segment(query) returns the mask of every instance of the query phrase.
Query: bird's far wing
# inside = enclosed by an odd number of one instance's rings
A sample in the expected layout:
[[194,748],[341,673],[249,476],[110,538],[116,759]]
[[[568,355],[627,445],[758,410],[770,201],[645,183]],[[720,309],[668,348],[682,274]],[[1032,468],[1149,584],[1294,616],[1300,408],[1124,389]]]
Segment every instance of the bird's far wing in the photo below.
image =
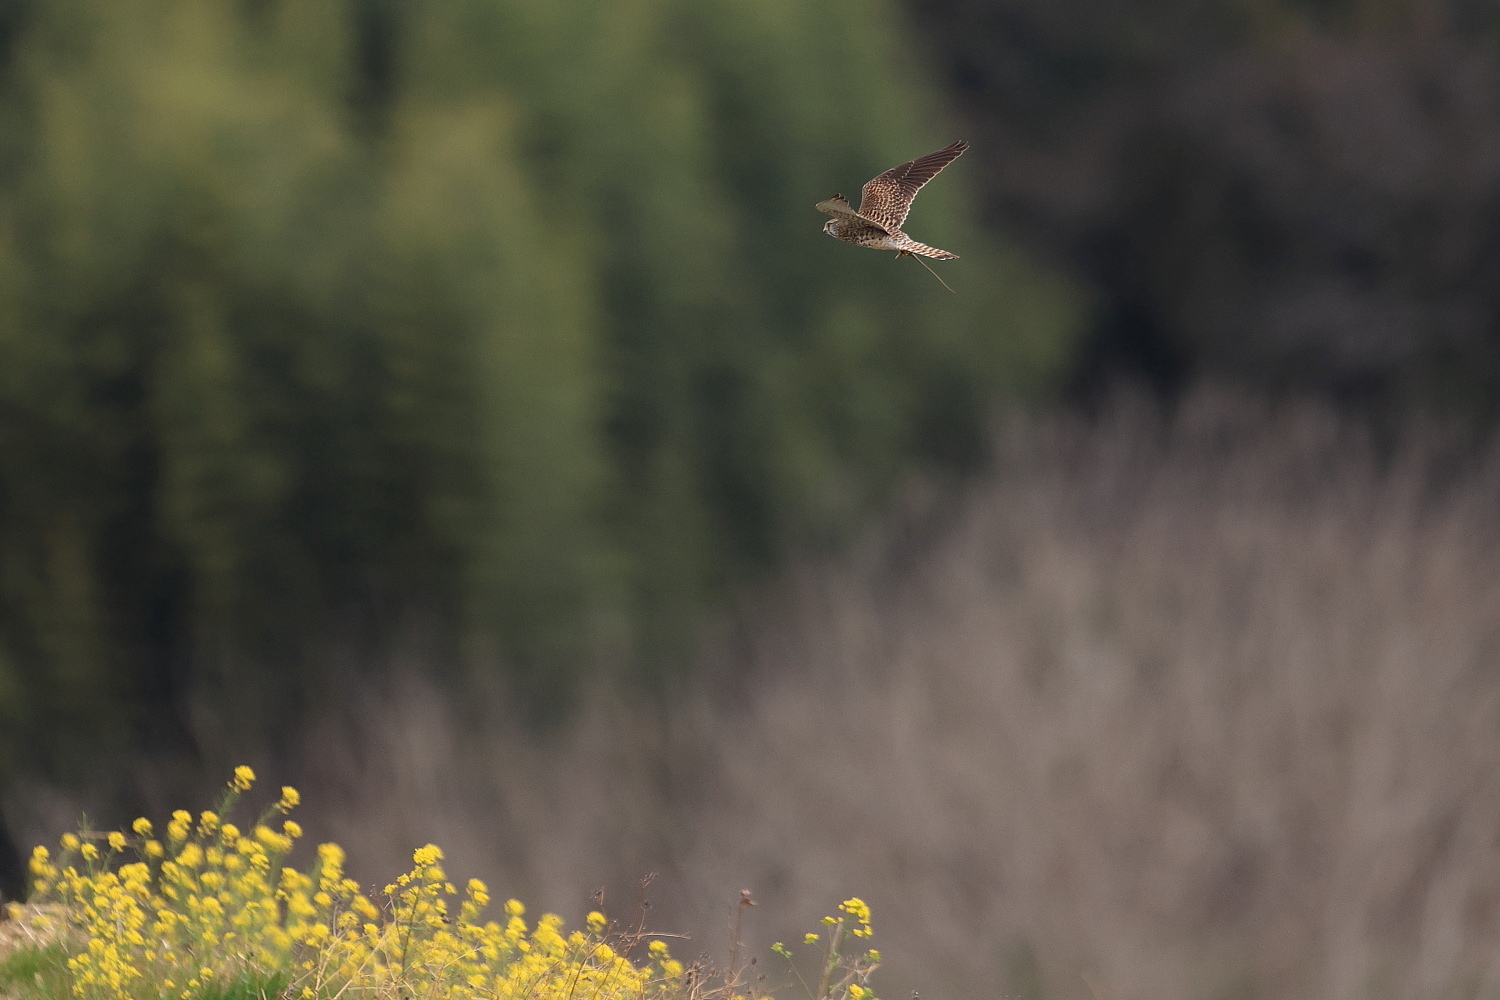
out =
[[887,232],[884,226],[856,212],[851,205],[843,195],[839,194],[815,205],[816,210],[847,221],[867,225],[871,225],[883,232]]
[[968,143],[961,140],[941,149],[888,170],[870,180],[863,186],[858,215],[881,226],[889,232],[899,230],[907,217],[912,201],[922,187],[968,148]]

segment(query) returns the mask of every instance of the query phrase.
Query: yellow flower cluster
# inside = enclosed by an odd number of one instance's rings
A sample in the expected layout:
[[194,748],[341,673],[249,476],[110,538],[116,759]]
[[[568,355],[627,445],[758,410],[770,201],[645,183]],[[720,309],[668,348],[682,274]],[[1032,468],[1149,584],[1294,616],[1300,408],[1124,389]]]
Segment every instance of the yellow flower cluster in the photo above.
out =
[[374,904],[343,871],[344,853],[336,844],[323,844],[305,873],[284,863],[302,829],[290,819],[273,828],[270,816],[295,808],[300,798],[292,787],[246,831],[224,818],[255,779],[250,768],[240,767],[215,811],[173,813],[163,839],[155,839],[151,822],[139,818],[126,832],[65,834],[58,856],[39,846],[30,859],[34,896],[31,921],[51,927],[68,948],[67,971],[73,995],[81,1000],[188,1000],[236,993],[294,998],[493,998],[497,1000],[671,1000],[683,993],[683,968],[660,940],[650,941],[641,965],[624,955],[638,941],[610,936],[604,915],[589,913],[585,929],[565,933],[560,918],[547,914],[528,927],[520,901],[506,902],[503,922],[481,920],[490,897],[482,881],[470,880],[454,915],[449,905],[459,894],[442,868],[443,853],[432,844],[415,851],[413,868],[384,889],[382,905]]
[[[870,948],[859,954],[844,954],[845,937],[867,940],[873,936],[870,907],[860,898],[854,897],[843,901],[838,908],[840,916],[825,916],[820,921],[827,929],[827,936],[810,932],[804,936],[804,945],[821,945],[822,953],[819,960],[820,974],[816,990],[809,988],[807,993],[815,1000],[879,1000],[866,984],[880,964],[881,956],[878,950]],[[791,950],[781,942],[772,944],[772,950],[791,962],[795,962]]]
[[858,938],[869,938],[874,934],[871,925],[871,909],[861,898],[855,897],[847,900],[840,904],[839,910],[853,918],[856,923],[850,930],[851,935]]

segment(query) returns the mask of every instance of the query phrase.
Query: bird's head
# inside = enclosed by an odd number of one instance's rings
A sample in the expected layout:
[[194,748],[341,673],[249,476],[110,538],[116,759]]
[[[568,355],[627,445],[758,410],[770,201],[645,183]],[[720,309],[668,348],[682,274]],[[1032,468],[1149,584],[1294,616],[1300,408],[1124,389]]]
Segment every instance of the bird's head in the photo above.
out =
[[830,235],[834,235],[833,231],[837,221],[836,219],[829,219],[822,228],[824,232]]

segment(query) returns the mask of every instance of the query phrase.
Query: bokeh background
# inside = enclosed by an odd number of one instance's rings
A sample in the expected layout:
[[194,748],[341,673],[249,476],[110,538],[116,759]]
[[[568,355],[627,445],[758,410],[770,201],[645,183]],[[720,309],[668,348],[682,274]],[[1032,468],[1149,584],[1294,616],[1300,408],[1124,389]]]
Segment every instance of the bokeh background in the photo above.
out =
[[[205,800],[239,762],[303,791],[309,840],[338,839],[365,882],[381,883],[428,840],[447,848],[451,870],[577,920],[598,887],[621,916],[650,871],[651,922],[722,958],[740,888],[754,892],[746,945],[794,937],[849,894],[874,905],[885,996],[1084,998],[1086,974],[1112,999],[1500,996],[1500,297],[1500,7],[1483,0],[12,0],[0,4],[0,893],[21,893],[23,852],[87,816],[102,825]],[[915,265],[830,242],[812,203],[960,136],[974,147],[920,197],[909,230],[962,256],[943,268],[952,296]]]

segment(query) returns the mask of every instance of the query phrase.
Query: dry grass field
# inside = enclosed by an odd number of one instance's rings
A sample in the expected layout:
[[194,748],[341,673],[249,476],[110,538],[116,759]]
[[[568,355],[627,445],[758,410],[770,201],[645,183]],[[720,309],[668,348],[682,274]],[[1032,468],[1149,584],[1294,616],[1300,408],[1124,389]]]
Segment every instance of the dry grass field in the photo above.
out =
[[354,870],[388,871],[427,840],[445,846],[453,869],[576,919],[601,884],[618,911],[637,876],[655,870],[653,925],[696,935],[678,954],[723,953],[738,889],[757,895],[746,942],[760,951],[854,893],[873,904],[883,996],[949,1000],[1086,997],[1085,974],[1116,1000],[1493,997],[1500,986],[1500,456],[1427,431],[1379,443],[1354,424],[1312,406],[1268,406],[1205,392],[1168,419],[1126,399],[1098,418],[1016,418],[999,434],[994,472],[959,496],[919,490],[851,555],[804,565],[730,616],[706,645],[722,683],[682,693],[666,711],[599,706],[543,746],[521,739],[498,698],[454,708],[413,679],[369,695],[307,738],[293,782],[308,791],[308,836],[347,845]]

